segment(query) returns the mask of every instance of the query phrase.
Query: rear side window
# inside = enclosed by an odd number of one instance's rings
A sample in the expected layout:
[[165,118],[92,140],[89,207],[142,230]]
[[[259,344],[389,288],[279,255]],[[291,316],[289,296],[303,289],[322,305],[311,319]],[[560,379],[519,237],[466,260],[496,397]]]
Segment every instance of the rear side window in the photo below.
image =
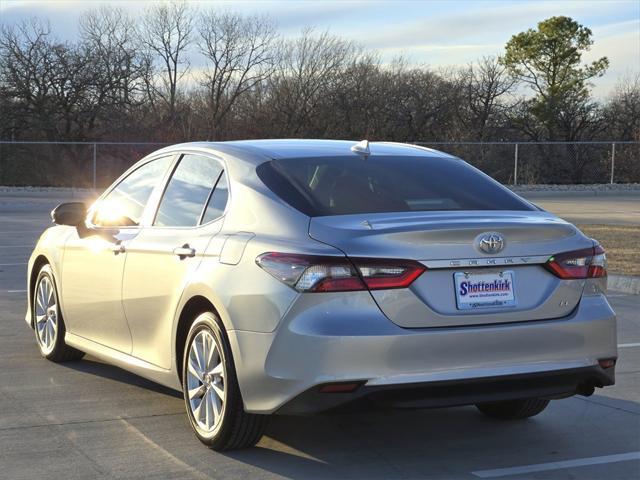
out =
[[257,169],[258,176],[270,189],[291,206],[310,216],[317,216],[416,211],[495,210],[534,210],[534,208],[483,173],[460,160],[448,157],[403,157],[373,156],[366,159],[355,157],[284,159],[262,163]]
[[198,225],[206,203],[216,183],[221,176],[223,171],[221,164],[212,158],[196,155],[184,155],[175,169],[165,191],[158,209],[154,225],[158,226],[189,227]]
[[206,209],[202,221],[203,224],[207,223],[221,216],[225,210],[228,198],[228,187],[226,175],[222,173],[211,195]]

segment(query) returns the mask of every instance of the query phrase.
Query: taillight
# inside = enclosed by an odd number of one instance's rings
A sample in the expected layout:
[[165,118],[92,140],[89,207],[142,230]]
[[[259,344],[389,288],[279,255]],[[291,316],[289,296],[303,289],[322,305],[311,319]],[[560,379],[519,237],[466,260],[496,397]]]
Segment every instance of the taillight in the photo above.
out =
[[370,290],[402,288],[406,288],[426,270],[425,266],[417,262],[402,260],[370,259],[363,259],[355,258],[353,260],[364,282]]
[[607,276],[606,267],[606,255],[604,249],[598,245],[596,247],[558,254],[551,257],[543,266],[562,279],[575,279],[598,278]]
[[326,292],[331,291],[344,291],[365,290],[366,287],[358,275],[353,264],[345,257],[329,257],[269,252],[258,256],[256,261],[259,266],[279,280],[293,288],[300,291]]
[[369,259],[323,256],[269,252],[257,257],[256,262],[259,266],[282,282],[299,291],[308,292],[327,292],[407,288],[426,268],[421,263],[404,260]]

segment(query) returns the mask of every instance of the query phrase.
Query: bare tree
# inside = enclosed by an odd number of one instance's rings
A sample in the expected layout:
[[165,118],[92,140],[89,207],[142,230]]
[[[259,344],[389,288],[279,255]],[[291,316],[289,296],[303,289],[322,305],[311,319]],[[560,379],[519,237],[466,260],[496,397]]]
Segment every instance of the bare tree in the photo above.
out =
[[175,119],[178,90],[178,84],[187,72],[189,68],[189,62],[185,52],[192,40],[193,18],[191,9],[185,1],[167,3],[155,3],[146,10],[142,18],[139,36],[141,42],[152,56],[159,60],[162,89],[151,83],[149,87],[149,93],[160,97],[168,107],[170,119]]
[[469,124],[471,134],[473,139],[482,140],[489,138],[497,126],[503,123],[504,117],[513,106],[513,101],[509,96],[513,91],[517,81],[514,77],[510,75],[499,57],[489,56],[481,59],[475,63],[469,65],[462,73],[462,79],[464,86],[465,99],[468,109],[460,113],[464,116],[464,121]]
[[104,6],[98,9],[85,12],[80,19],[80,45],[91,62],[92,88],[93,100],[99,109],[90,121],[95,122],[99,113],[104,117],[119,118],[130,111],[131,107],[145,101],[144,96],[146,81],[150,73],[147,60],[136,46],[133,22],[122,9]]
[[352,60],[340,75],[340,79],[331,98],[325,98],[328,102],[322,112],[332,120],[326,132],[327,136],[349,139],[356,138],[380,138],[379,133],[382,127],[381,116],[382,102],[386,88],[383,77],[379,56],[371,53],[363,53]]
[[[17,123],[21,133],[26,132],[39,138],[53,141],[65,138],[85,139],[92,134],[93,125],[90,120],[96,111],[92,91],[92,73],[91,59],[87,57],[83,49],[74,44],[60,42],[53,38],[48,24],[35,19],[18,24],[14,27],[4,27],[0,32],[0,94],[4,102],[11,106],[13,129]],[[76,178],[80,169],[76,148],[64,146],[57,149],[50,145],[42,148],[37,159],[32,152],[17,150],[15,154],[22,159],[17,169],[27,168],[27,177],[36,183],[46,181],[56,183]],[[64,171],[65,166],[70,167],[68,171]],[[56,168],[48,167],[56,164]]]
[[0,66],[2,74],[2,83],[4,94],[20,100],[31,106],[43,106],[50,91],[48,80],[44,75],[44,70],[51,61],[52,52],[50,46],[50,26],[36,19],[32,19],[15,26],[2,26],[0,32]]
[[22,105],[23,120],[40,129],[47,139],[54,140],[62,136],[74,134],[84,135],[86,131],[83,115],[87,100],[90,82],[86,59],[80,51],[72,45],[56,42],[51,36],[49,24],[33,19],[14,27],[4,27],[0,33],[0,70],[5,92]]
[[109,83],[104,87],[108,94],[121,97],[124,102],[130,102],[140,86],[138,83],[143,75],[144,64],[136,48],[134,34],[134,23],[121,8],[103,6],[98,9],[85,12],[79,19],[80,35],[83,46],[93,52],[101,68],[100,72]]
[[608,101],[605,109],[611,137],[622,140],[640,140],[640,72],[633,75],[630,74],[622,78],[616,86],[613,93]]
[[207,92],[207,104],[209,116],[208,137],[218,139],[224,120],[240,96],[268,78],[273,72],[276,61],[275,41],[277,37],[275,25],[269,18],[261,16],[250,16],[246,17],[233,13],[218,13],[214,11],[208,11],[200,17],[198,28],[200,37],[198,43],[201,52],[210,63],[205,71],[203,84]]
[[278,120],[281,134],[299,136],[310,122],[318,121],[325,124],[318,129],[325,130],[326,122],[331,120],[318,115],[318,107],[326,97],[333,95],[339,82],[340,75],[359,53],[360,49],[350,41],[345,41],[326,32],[318,35],[311,29],[304,29],[300,38],[283,44],[279,61],[279,69],[272,78],[271,86],[273,95],[271,105]]
[[436,72],[425,67],[410,66],[403,58],[399,58],[389,67],[382,70],[383,91],[380,101],[382,107],[380,137],[398,141],[447,140],[455,126],[455,115],[459,106],[459,92],[455,82],[451,81],[451,72],[447,71]]

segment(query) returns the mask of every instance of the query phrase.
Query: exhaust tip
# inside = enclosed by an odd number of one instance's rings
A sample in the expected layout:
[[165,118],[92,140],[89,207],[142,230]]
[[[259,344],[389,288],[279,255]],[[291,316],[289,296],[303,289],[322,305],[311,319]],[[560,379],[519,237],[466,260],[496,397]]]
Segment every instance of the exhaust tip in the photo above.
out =
[[601,368],[606,369],[615,367],[617,358],[608,358],[606,359],[600,359],[599,358],[598,363]]

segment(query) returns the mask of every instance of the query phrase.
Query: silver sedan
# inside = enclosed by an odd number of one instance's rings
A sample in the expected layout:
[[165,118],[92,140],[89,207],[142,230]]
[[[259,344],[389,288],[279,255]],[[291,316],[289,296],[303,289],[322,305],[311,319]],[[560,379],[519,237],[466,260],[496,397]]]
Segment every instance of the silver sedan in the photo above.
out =
[[198,439],[217,450],[252,446],[262,437],[270,413],[299,414],[351,407],[407,404],[431,407],[474,404],[487,416],[517,420],[541,413],[551,399],[588,394],[613,382],[616,357],[616,318],[606,298],[606,262],[603,248],[570,224],[533,205],[458,158],[414,145],[341,141],[267,140],[182,144],[159,150],[133,165],[89,207],[81,203],[60,204],[51,214],[56,225],[44,231],[29,261],[27,323],[33,328],[41,355],[52,361],[78,360],[86,353],[184,393],[187,415]]

